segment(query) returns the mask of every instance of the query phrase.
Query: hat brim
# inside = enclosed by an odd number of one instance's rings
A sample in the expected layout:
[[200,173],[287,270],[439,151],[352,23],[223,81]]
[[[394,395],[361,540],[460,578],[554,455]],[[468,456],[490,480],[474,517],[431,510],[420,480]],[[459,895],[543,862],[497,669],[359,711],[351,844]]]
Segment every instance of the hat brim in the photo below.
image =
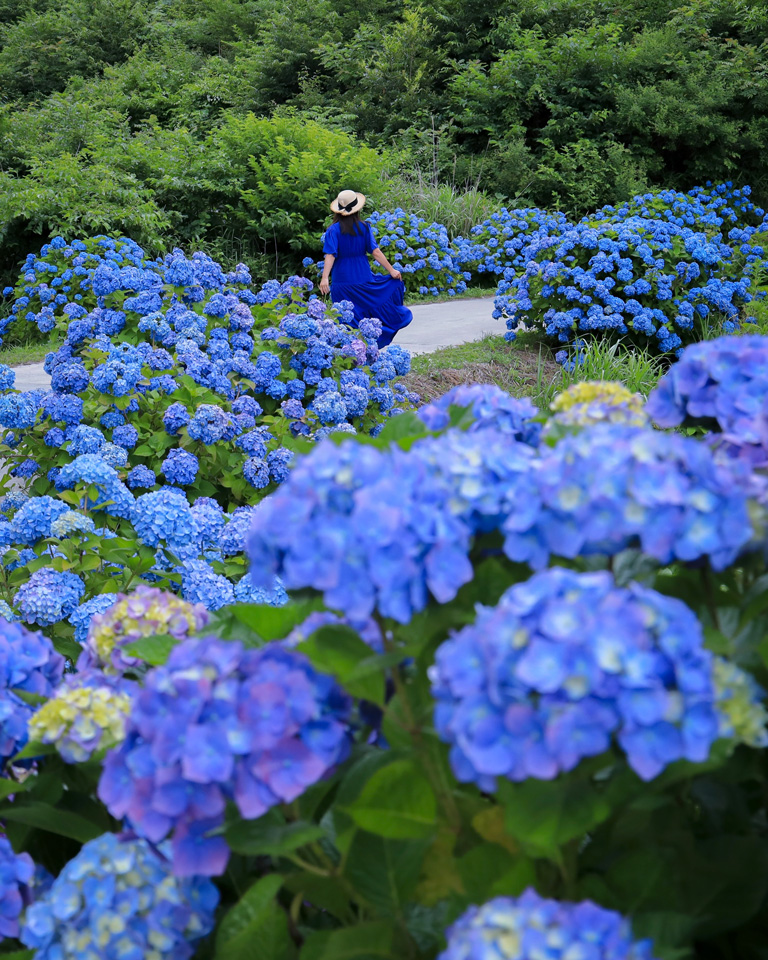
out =
[[349,216],[359,212],[364,206],[366,202],[366,197],[362,193],[356,192],[357,203],[352,210],[347,210],[339,206],[337,197],[330,205],[331,211],[342,216]]

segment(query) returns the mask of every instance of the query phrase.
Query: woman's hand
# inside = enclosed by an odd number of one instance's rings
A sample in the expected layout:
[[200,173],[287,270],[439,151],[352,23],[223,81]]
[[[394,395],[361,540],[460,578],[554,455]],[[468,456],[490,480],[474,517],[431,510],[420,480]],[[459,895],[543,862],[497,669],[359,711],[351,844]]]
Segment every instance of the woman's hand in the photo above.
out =
[[327,277],[323,277],[319,284],[319,289],[322,295],[325,296],[329,295],[330,291],[330,282]]
[[390,274],[391,278],[398,280],[402,280],[402,273],[398,270],[394,268],[390,270]]

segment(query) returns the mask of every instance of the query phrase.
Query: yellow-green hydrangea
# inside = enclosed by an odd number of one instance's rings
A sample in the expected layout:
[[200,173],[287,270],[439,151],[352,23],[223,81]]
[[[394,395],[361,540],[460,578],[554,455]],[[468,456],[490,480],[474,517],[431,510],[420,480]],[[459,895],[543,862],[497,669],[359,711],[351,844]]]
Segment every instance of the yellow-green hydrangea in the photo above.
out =
[[119,594],[116,602],[103,614],[93,616],[87,638],[83,665],[100,668],[107,672],[120,673],[138,666],[141,662],[126,652],[125,646],[149,636],[171,636],[179,642],[202,629],[208,621],[208,613],[202,605],[190,603],[169,593],[156,588],[142,585],[128,595]]
[[635,426],[643,426],[648,424],[649,420],[644,410],[644,401],[641,395],[630,391],[620,383],[604,381],[585,381],[574,384],[556,396],[550,407],[554,415],[554,421],[562,426],[584,427],[599,423],[619,423]]
[[752,747],[761,748],[768,746],[768,713],[762,701],[762,692],[752,677],[731,662],[719,657],[714,657],[714,681],[717,705],[721,718],[721,736]]
[[60,686],[54,697],[47,701],[29,720],[29,735],[31,740],[54,745],[61,756],[68,763],[81,763],[98,750],[116,745],[124,739],[126,720],[131,708],[131,697],[125,690],[106,685],[99,685],[91,680],[84,684],[73,678],[71,683]]

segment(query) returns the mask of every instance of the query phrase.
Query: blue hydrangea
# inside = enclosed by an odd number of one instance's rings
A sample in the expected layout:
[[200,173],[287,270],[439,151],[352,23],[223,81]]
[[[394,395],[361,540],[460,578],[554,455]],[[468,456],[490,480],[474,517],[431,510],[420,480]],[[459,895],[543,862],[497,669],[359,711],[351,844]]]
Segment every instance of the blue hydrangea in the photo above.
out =
[[199,469],[199,462],[197,457],[188,451],[179,448],[171,450],[162,463],[162,471],[168,483],[180,486],[186,486],[194,483]]
[[620,425],[599,425],[563,439],[553,448],[543,448],[536,472],[536,493],[527,502],[519,502],[502,525],[506,538],[504,550],[511,559],[539,568],[545,566],[551,556],[570,558],[592,554],[612,555],[627,547],[639,546],[643,552],[662,563],[708,559],[717,570],[728,566],[749,546],[754,534],[749,514],[750,476],[738,463],[717,463],[707,446],[689,437]]
[[191,505],[191,511],[198,529],[199,543],[206,545],[218,545],[219,538],[224,528],[225,522],[223,510],[217,502],[210,498],[200,497]]
[[52,525],[55,520],[70,511],[69,505],[62,501],[56,500],[48,496],[28,498],[15,513],[12,523],[13,535],[16,542],[33,546],[41,539],[52,536]]
[[77,511],[67,509],[60,513],[51,524],[50,531],[50,535],[59,539],[66,538],[78,533],[91,533],[95,531],[95,524],[92,518]]
[[245,549],[245,541],[254,513],[253,509],[249,507],[241,507],[228,516],[226,525],[219,538],[218,544],[223,556],[233,556],[242,553]]
[[497,528],[517,505],[536,504],[534,450],[491,430],[470,434],[455,431],[416,442],[408,453],[396,447],[383,451],[361,444],[322,444],[297,464],[286,480],[255,512],[248,543],[252,577],[257,586],[268,587],[274,575],[280,576],[288,589],[310,587],[323,592],[327,605],[356,620],[366,620],[374,610],[404,623],[425,606],[430,594],[440,602],[448,602],[473,575],[469,554],[474,534]]
[[163,423],[167,432],[171,435],[175,435],[180,429],[188,424],[190,420],[190,416],[185,406],[178,402],[174,402],[168,407],[163,416]]
[[669,764],[682,759],[703,763],[718,735],[719,723],[713,679],[713,657],[705,648],[701,625],[692,611],[681,602],[635,584],[619,590],[608,573],[580,574],[554,567],[508,589],[495,608],[480,608],[475,623],[444,642],[437,652],[431,674],[437,734],[451,745],[450,761],[458,780],[476,782],[482,790],[494,791],[498,776],[517,781],[533,778],[548,780],[577,766],[582,759],[604,753],[615,739],[633,770],[647,781],[659,775]]
[[266,461],[256,457],[249,457],[243,465],[243,474],[248,483],[256,489],[261,489],[269,485],[270,480],[269,469]]
[[154,487],[157,481],[156,474],[145,465],[138,465],[129,471],[126,477],[127,486],[131,489],[146,489]]
[[529,888],[519,898],[497,897],[480,906],[470,906],[446,932],[447,946],[437,960],[533,960],[540,957],[547,960],[654,960],[651,940],[634,940],[629,923],[619,914],[596,905],[590,901],[574,903],[545,899]]
[[78,425],[70,435],[68,450],[73,457],[82,454],[91,454],[98,453],[106,441],[104,435],[99,429],[85,425]]
[[193,559],[184,562],[181,567],[182,583],[182,597],[190,603],[201,604],[207,609],[214,611],[234,602],[235,598],[233,584],[224,576],[216,573],[208,563],[201,559]]
[[222,408],[209,404],[201,404],[196,410],[194,415],[187,426],[188,435],[191,439],[198,440],[207,445],[211,445],[223,439],[232,439],[235,435],[237,430],[233,420]]
[[50,640],[39,633],[29,631],[20,624],[0,620],[0,764],[15,755],[26,745],[28,737],[28,721],[34,709],[13,691],[19,690],[44,697],[52,696],[63,675],[65,662],[63,657],[55,651]]
[[513,437],[521,442],[537,447],[541,434],[542,424],[533,421],[539,412],[528,398],[515,398],[497,386],[486,384],[467,384],[455,387],[435,400],[419,409],[417,414],[429,429],[435,431],[444,430],[450,426],[450,407],[469,408],[473,419],[468,429],[475,431],[490,426]]
[[119,469],[126,466],[128,461],[128,452],[124,447],[111,443],[105,443],[99,451],[99,455],[106,463],[115,468]]
[[[134,497],[120,479],[115,469],[96,454],[84,454],[62,467],[56,478],[55,484],[58,490],[77,489],[82,485],[86,489],[80,493],[82,497],[81,508],[100,509],[113,516],[129,518],[134,504]],[[96,487],[99,495],[94,502],[90,497],[91,487]]]
[[[350,742],[348,722],[350,703],[331,677],[318,673],[304,657],[275,644],[245,651],[240,643],[205,638],[183,642],[172,650],[166,666],[151,670],[133,704],[125,742],[107,755],[98,794],[114,817],[126,817],[138,834],[157,844],[171,833],[172,864],[176,876],[217,875],[224,871],[230,854],[224,837],[210,832],[222,823],[227,800],[235,803],[244,819],[256,819],[276,804],[293,801],[347,756]],[[156,719],[160,712],[165,719],[161,726]]]
[[46,627],[65,619],[74,611],[85,591],[85,586],[80,577],[69,571],[58,571],[49,567],[44,567],[31,573],[29,579],[21,585],[14,597],[13,604],[18,611],[20,618],[28,623]]
[[199,531],[190,507],[183,494],[170,490],[163,489],[141,495],[135,500],[131,513],[131,520],[138,536],[148,546],[157,547],[164,543],[171,547],[188,545],[194,542],[199,535]]
[[36,422],[39,405],[35,398],[29,393],[8,393],[0,397],[0,425],[13,429],[24,429],[32,427]]
[[661,379],[647,400],[646,411],[661,427],[676,427],[683,423],[712,427],[720,433],[719,443],[731,452],[744,457],[753,467],[760,468],[768,465],[768,438],[765,427],[768,405],[768,336],[746,335],[738,337],[728,336],[691,345],[684,350],[682,356]]
[[127,839],[108,833],[84,844],[79,853],[64,867],[48,892],[29,908],[24,919],[21,936],[24,945],[35,950],[36,960],[119,960],[132,957],[152,957],[158,960],[187,960],[194,954],[196,942],[212,930],[220,893],[211,881],[198,877],[180,879],[171,872],[165,848],[157,849],[143,839]]
[[288,603],[289,597],[278,577],[270,590],[254,586],[249,576],[245,575],[234,587],[234,600],[238,603],[243,603],[276,606],[282,606]]
[[112,435],[112,442],[128,450],[132,449],[138,443],[139,437],[138,429],[130,424],[121,424],[114,427]]
[[28,853],[16,854],[6,837],[0,837],[0,940],[18,938],[20,929],[19,921],[27,896],[27,890],[34,880],[35,866]]
[[94,616],[106,612],[118,599],[118,595],[114,593],[104,593],[91,598],[74,609],[69,616],[69,621],[75,629],[75,640],[82,644],[86,642],[91,621]]

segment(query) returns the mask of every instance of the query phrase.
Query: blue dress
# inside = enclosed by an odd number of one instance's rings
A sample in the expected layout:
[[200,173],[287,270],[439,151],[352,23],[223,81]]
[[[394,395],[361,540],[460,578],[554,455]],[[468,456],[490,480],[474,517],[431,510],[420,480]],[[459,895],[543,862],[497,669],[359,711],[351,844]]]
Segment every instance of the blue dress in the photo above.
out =
[[333,302],[350,301],[354,306],[354,316],[357,323],[366,318],[378,318],[382,324],[382,334],[378,341],[379,348],[388,345],[398,331],[409,324],[413,317],[411,310],[404,306],[404,283],[389,276],[373,275],[368,257],[378,246],[369,223],[361,223],[356,234],[346,234],[341,231],[340,225],[336,222],[325,233],[323,252],[336,258],[331,272],[331,295]]

